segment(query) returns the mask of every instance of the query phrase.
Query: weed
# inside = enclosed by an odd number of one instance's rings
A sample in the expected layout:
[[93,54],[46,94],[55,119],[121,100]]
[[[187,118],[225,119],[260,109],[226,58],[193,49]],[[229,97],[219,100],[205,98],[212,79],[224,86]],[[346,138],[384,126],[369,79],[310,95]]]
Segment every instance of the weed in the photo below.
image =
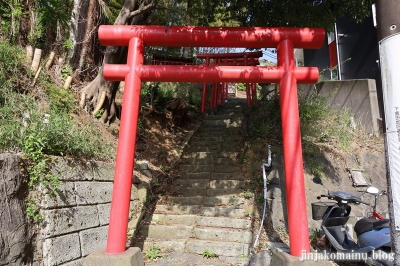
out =
[[217,254],[213,253],[212,254],[209,250],[205,250],[203,253],[203,257],[208,258],[206,259],[215,258],[219,257]]
[[241,254],[239,254],[238,257],[240,259],[244,259],[249,258],[249,255]]
[[257,198],[257,199],[260,204],[264,204],[264,197],[263,193],[260,193]]
[[28,197],[26,204],[26,210],[27,216],[31,218],[34,222],[40,222],[43,218],[43,217],[40,213],[40,211],[33,199],[32,197]]
[[96,112],[95,117],[97,118],[101,118],[104,112],[104,109],[100,109],[100,110]]
[[250,217],[252,214],[253,213],[252,210],[246,210],[245,212],[245,216]]
[[154,246],[150,248],[146,253],[147,258],[151,260],[156,260],[154,259],[160,258],[162,257],[159,252],[162,250],[157,246]]
[[280,235],[286,238],[289,236],[287,231],[285,227],[283,226],[278,226],[276,229],[276,230],[279,234]]
[[73,71],[71,66],[67,64],[65,65],[64,65],[61,71],[61,77],[64,82],[67,78],[67,77],[72,75]]
[[252,197],[253,197],[253,193],[249,190],[246,190],[244,193],[244,198],[249,199]]
[[321,233],[320,229],[316,228],[314,228],[314,230],[313,228],[309,237],[310,242],[311,246],[315,247],[317,244],[320,238],[319,239],[320,235],[320,231]]

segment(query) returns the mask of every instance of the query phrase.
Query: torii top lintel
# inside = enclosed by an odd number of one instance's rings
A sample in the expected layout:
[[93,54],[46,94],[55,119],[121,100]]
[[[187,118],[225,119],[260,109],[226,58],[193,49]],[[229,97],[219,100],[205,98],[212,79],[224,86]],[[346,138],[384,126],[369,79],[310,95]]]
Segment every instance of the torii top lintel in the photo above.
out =
[[130,38],[137,37],[141,39],[145,46],[192,47],[235,47],[258,48],[275,48],[282,41],[288,39],[292,41],[294,48],[318,49],[323,45],[325,38],[325,31],[321,28],[289,28],[241,27],[208,27],[186,26],[157,26],[103,25],[99,27],[98,33],[101,44],[105,46],[128,46]]

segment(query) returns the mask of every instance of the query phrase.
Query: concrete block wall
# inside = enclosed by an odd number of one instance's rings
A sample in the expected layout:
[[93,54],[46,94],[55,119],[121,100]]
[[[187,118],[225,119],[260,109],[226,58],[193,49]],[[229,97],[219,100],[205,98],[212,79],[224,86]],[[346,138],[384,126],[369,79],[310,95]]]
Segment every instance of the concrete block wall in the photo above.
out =
[[[38,233],[37,240],[36,264],[45,266],[50,265],[61,265],[70,266],[81,265],[82,259],[94,251],[101,248],[105,248],[107,236],[114,174],[114,164],[99,162],[93,162],[85,163],[73,162],[58,158],[52,172],[57,174],[61,183],[59,187],[57,196],[53,197],[46,195],[41,201],[41,210],[44,220]],[[144,189],[133,183],[131,197],[131,203],[132,209],[141,205],[137,201],[143,201],[146,194],[139,190]]]
[[350,112],[366,131],[377,135],[381,134],[381,119],[379,111],[375,79],[362,79],[360,80],[327,81],[326,81],[313,85],[299,85],[300,92],[305,92],[316,89],[319,94],[323,96],[328,96],[327,102],[333,109],[346,109]]

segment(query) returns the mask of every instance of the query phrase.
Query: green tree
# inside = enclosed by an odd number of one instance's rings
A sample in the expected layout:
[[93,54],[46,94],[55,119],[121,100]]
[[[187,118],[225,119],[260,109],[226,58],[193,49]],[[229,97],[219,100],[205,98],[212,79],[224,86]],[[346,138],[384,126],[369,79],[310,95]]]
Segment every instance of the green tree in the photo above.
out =
[[[157,25],[186,25],[211,26],[252,26],[323,27],[329,30],[333,27],[336,18],[340,17],[347,13],[357,20],[361,20],[370,13],[371,0],[352,0],[348,1],[330,0],[270,0],[266,1],[252,0],[166,0],[152,1],[148,0],[142,1],[126,0],[114,24],[145,24],[149,23]],[[95,79],[82,90],[81,106],[88,104],[93,104],[94,113],[101,109],[105,110],[101,118],[102,122],[112,122],[116,115],[115,97],[119,82],[105,82],[101,70]],[[108,47],[104,61],[108,63],[122,63],[126,58],[126,49]],[[185,56],[188,50],[183,48]]]

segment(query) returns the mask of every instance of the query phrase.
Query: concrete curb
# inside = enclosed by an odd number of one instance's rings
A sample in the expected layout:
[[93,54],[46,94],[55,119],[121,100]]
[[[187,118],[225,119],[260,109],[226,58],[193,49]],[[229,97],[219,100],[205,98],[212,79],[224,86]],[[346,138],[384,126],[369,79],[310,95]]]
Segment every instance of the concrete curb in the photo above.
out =
[[186,147],[188,143],[191,139],[194,134],[200,127],[202,123],[202,121],[197,121],[192,131],[189,132],[186,137],[184,141],[180,146],[175,149],[175,151],[178,156],[178,158],[182,158],[181,157],[183,153],[184,148]]
[[119,266],[144,266],[143,256],[139,248],[131,247],[123,253],[119,254],[107,254],[104,249],[97,250],[85,258],[83,260],[82,266],[96,266],[100,265]]

